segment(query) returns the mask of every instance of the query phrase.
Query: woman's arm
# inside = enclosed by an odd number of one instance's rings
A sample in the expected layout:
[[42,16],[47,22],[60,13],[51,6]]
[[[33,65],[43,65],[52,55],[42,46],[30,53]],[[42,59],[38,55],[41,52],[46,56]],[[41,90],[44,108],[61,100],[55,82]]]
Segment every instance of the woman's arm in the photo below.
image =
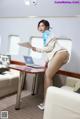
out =
[[44,52],[51,52],[52,51],[54,47],[56,42],[56,38],[52,38],[54,39],[51,39],[47,45],[45,47],[41,48],[32,47],[33,52],[34,51],[41,52],[43,53]]
[[32,48],[32,45],[28,42],[24,42],[22,43],[18,43],[20,46],[28,48]]
[[27,48],[31,48],[33,51],[42,52],[42,53],[47,52],[51,52],[54,47],[56,42],[56,38],[54,36],[54,38],[50,40],[46,46],[42,48],[37,48],[32,46],[29,42],[19,43],[19,45]]

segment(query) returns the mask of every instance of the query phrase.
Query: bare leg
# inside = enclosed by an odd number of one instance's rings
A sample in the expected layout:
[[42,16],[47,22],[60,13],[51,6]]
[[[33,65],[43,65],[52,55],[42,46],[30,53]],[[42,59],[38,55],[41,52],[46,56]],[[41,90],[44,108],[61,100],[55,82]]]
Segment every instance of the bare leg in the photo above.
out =
[[56,53],[48,64],[48,66],[45,73],[44,87],[44,99],[45,97],[47,88],[52,85],[52,79],[53,77],[62,65],[63,65],[67,62],[68,58],[69,55],[67,51],[63,51],[65,52],[58,52]]
[[57,52],[50,61],[49,60],[48,67],[46,69],[45,73],[44,86],[44,102],[37,106],[42,110],[44,110],[44,106],[46,93],[47,88],[52,85],[52,80],[53,76],[54,76],[61,66],[67,62],[68,58],[69,55],[67,51],[63,51],[65,52]]

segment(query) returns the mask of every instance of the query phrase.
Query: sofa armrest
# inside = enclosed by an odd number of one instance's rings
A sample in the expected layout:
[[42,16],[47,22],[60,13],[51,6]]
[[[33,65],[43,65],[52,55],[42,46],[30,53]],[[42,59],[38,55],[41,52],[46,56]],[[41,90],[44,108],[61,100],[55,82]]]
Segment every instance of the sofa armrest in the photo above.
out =
[[80,95],[76,93],[67,91],[63,89],[55,87],[49,87],[47,91],[46,99],[45,102],[45,106],[44,115],[43,119],[79,119],[80,117],[80,105],[79,107],[80,103]]

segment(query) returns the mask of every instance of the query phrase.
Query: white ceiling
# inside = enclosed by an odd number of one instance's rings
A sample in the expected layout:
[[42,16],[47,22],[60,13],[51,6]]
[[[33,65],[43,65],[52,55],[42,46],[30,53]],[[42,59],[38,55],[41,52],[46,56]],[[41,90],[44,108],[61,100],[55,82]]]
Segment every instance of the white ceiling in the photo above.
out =
[[72,16],[79,15],[80,13],[80,4],[78,5],[79,4],[74,5],[76,4],[67,4],[69,5],[65,4],[64,5],[58,4],[54,4],[54,0],[38,0],[38,5],[36,6],[35,7],[32,3],[30,6],[26,6],[24,3],[24,0],[0,0],[0,17],[20,17],[35,16]]

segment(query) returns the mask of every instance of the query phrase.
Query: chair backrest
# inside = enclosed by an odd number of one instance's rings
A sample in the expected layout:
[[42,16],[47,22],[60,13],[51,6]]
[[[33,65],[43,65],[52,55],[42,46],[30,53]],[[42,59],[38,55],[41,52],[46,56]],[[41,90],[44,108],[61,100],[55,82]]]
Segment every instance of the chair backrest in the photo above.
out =
[[59,88],[55,87],[49,87],[47,91],[46,99],[45,104],[44,116],[43,119],[80,119],[80,94],[79,94],[69,91]]

